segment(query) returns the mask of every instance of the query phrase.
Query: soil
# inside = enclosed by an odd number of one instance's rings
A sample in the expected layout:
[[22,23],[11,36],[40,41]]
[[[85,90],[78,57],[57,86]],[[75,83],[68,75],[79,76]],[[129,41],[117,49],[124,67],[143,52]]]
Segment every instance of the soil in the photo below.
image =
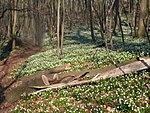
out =
[[7,88],[6,87],[11,83],[14,81],[12,72],[13,72],[14,69],[20,68],[21,65],[25,63],[26,59],[30,56],[39,52],[40,52],[40,48],[36,47],[29,47],[31,48],[19,49],[21,48],[16,49],[13,51],[11,53],[7,58],[2,61],[0,61],[0,112],[7,113],[9,113],[11,108],[12,108],[16,105],[15,103],[11,104],[5,101],[5,95],[6,95],[14,88],[18,86],[19,82],[16,81],[11,85]]

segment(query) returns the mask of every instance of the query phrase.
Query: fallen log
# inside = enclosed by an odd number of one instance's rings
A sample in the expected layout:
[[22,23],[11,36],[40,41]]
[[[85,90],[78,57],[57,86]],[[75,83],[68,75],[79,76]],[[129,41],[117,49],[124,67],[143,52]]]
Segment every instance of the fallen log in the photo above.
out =
[[42,89],[32,93],[27,94],[29,95],[33,95],[38,93],[41,92],[49,90],[54,89],[64,88],[68,86],[74,86],[86,84],[92,82],[91,80],[84,80],[80,81],[76,80],[68,83],[60,83],[47,86],[30,86],[31,88],[40,89]]
[[[48,69],[50,70],[41,71],[34,73],[34,74],[27,77],[26,76],[22,78],[21,82],[22,81],[25,82],[30,80],[33,79],[37,78],[41,78],[41,75],[45,75],[49,77],[52,78],[54,77],[50,74],[52,74],[61,72],[71,69],[71,65],[69,64],[65,64],[67,65],[59,66],[54,68]],[[51,76],[49,76],[49,75],[50,75]]]
[[6,101],[12,103],[20,99],[20,97],[23,93],[27,93],[35,91],[35,90],[30,88],[29,86],[34,85],[44,85],[43,80],[42,82],[41,75],[43,74],[47,75],[49,77],[53,78],[54,74],[54,73],[58,73],[69,69],[71,68],[71,65],[70,64],[66,64],[66,65],[61,66],[50,69],[46,71],[41,71],[36,73],[32,75],[27,77],[23,77],[20,82],[21,82],[21,85],[17,87],[12,89],[9,93],[6,94]]
[[45,86],[30,86],[31,88],[40,89],[42,90],[40,90],[29,94],[33,95],[31,94],[36,94],[40,92],[46,91],[52,89],[64,88],[68,86],[73,86],[86,84],[88,83],[97,81],[101,79],[104,79],[112,77],[116,77],[118,76],[127,74],[139,71],[148,69],[149,67],[150,69],[150,58],[143,58],[138,61],[132,62],[132,63],[121,66],[114,69],[109,70],[105,72],[99,73],[94,77],[90,80],[74,81],[67,83],[61,83]]
[[[57,86],[59,87],[60,84],[60,87],[65,85],[71,85],[72,86],[72,84],[69,83],[74,83],[75,82],[78,81],[79,78],[84,77],[86,74],[90,72],[85,72],[85,73],[77,76],[73,76],[73,77],[71,77],[71,79],[69,78],[68,81],[62,82],[61,81],[63,81],[63,79],[62,80],[59,80],[61,83],[56,83],[51,85],[44,85],[44,86],[30,86],[30,88],[35,88],[36,89],[52,88],[52,87],[56,87]],[[69,76],[68,76],[69,77]],[[85,81],[86,81],[86,80]]]
[[94,80],[96,80],[103,79],[111,77],[114,77],[127,74],[139,71],[145,70],[150,68],[150,58],[142,58],[138,61],[136,61],[132,63],[124,65],[125,66],[121,66],[106,72],[102,73],[101,73],[99,77],[96,77],[98,78]]

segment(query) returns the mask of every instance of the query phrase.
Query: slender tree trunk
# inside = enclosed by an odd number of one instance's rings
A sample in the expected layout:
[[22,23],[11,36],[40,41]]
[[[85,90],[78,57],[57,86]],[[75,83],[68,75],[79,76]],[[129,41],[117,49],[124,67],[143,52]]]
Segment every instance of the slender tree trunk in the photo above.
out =
[[92,6],[92,0],[88,0],[89,10],[90,15],[89,19],[90,21],[91,35],[93,41],[95,44],[96,40],[94,34],[93,23],[93,19]]
[[87,30],[89,25],[88,24],[88,1],[86,0],[84,0],[85,7],[84,12],[84,21],[86,30]]
[[113,15],[113,9],[110,13],[110,17],[109,28],[109,32],[110,30],[109,35],[110,40],[111,48],[113,48],[113,44],[112,35],[112,27]]
[[[17,18],[17,14],[16,10],[13,10],[12,12],[13,20],[12,33],[12,50],[15,48],[16,44],[16,26]],[[16,9],[17,1],[18,0],[13,0],[13,8]]]
[[115,10],[114,21],[113,34],[116,35],[117,35],[116,30],[116,29],[118,22],[118,15],[119,5],[117,1],[117,0],[114,2],[116,3],[115,6]]
[[65,12],[65,7],[64,0],[62,0],[62,20],[61,25],[62,23],[61,28],[61,45],[60,46],[61,50],[61,54],[62,54],[63,46],[64,32],[64,26]]
[[59,57],[60,54],[60,0],[58,0],[57,7],[57,51]]
[[119,10],[119,6],[120,2],[119,0],[115,0],[115,5],[116,3],[115,7],[117,7],[116,14],[119,20],[119,25],[122,37],[122,42],[124,48],[125,45],[124,36],[123,29],[121,23],[121,18]]
[[133,37],[134,39],[137,35],[137,28],[136,30],[137,26],[137,20],[138,12],[137,14],[138,6],[138,2],[134,5],[133,16],[133,20],[132,25],[133,23],[133,29],[134,31],[132,35],[133,35]]

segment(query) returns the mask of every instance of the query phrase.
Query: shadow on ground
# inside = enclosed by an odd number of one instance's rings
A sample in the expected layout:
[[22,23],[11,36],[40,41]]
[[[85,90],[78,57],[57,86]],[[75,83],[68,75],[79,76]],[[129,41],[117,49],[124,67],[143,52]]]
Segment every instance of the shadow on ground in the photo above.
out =
[[[132,37],[127,39],[125,38],[125,39],[124,47],[121,39],[122,38],[121,35],[117,34],[116,36],[113,36],[113,48],[111,47],[109,41],[108,43],[109,49],[115,51],[124,52],[128,52],[132,54],[139,55],[150,56],[150,45],[145,40],[145,42],[140,39],[133,38],[130,34],[124,34],[125,37],[129,37]],[[94,45],[94,43],[90,35],[91,34],[87,34],[83,33],[85,34],[81,33],[85,31],[86,30],[79,28],[76,33],[77,34],[71,35],[69,35],[65,36],[65,39],[71,41],[66,44],[79,44]],[[99,33],[94,33],[96,34],[95,36],[96,40],[98,40],[95,45],[96,47],[100,47],[105,48],[105,44],[104,40],[97,35]],[[104,46],[98,46],[101,45],[104,44]],[[142,40],[144,40],[148,39],[146,38],[144,39]]]

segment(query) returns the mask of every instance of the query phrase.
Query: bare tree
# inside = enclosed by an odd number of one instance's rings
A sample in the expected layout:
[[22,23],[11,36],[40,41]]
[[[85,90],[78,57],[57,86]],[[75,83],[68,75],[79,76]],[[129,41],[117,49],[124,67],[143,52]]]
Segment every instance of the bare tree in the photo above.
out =
[[58,48],[57,46],[58,57],[61,53],[62,55],[63,44],[64,30],[64,25],[65,11],[64,0],[60,1],[61,0],[58,0],[57,7],[57,38],[58,46],[57,44]]
[[[108,43],[104,44],[106,45],[110,42],[111,46],[113,46],[112,39],[112,35],[120,32],[122,36],[122,41],[124,46],[125,41],[124,37],[124,33],[122,25],[124,22],[130,27],[129,31],[131,31],[131,35],[134,37],[138,36],[143,37],[147,36],[149,40],[149,37],[147,27],[149,24],[149,13],[147,9],[149,9],[149,0],[90,0],[34,0],[0,0],[0,37],[1,35],[0,43],[0,47],[9,42],[9,46],[10,50],[14,49],[18,43],[18,39],[21,40],[24,46],[37,46],[41,47],[43,42],[43,37],[44,33],[48,32],[49,37],[51,45],[56,45],[57,47],[58,55],[62,54],[63,46],[63,40],[64,34],[69,29],[69,33],[73,31],[75,27],[78,27],[81,23],[86,28],[90,28],[91,34],[92,39],[95,44],[96,41],[94,31],[96,25],[99,25],[99,29],[102,40]],[[54,43],[53,40],[57,36],[57,44]],[[121,17],[126,17],[126,22],[124,20],[125,19]]]
[[147,11],[148,7],[148,0],[140,0],[140,14],[138,28],[138,36],[141,37],[145,36],[146,34],[146,28],[145,30],[146,26],[145,27],[146,23],[145,25],[147,19],[148,13],[148,9]]
[[89,12],[90,16],[89,17],[90,22],[91,34],[92,39],[95,44],[96,40],[94,36],[94,32],[93,23],[93,16],[92,12],[93,14],[92,9],[92,0],[88,0],[88,4]]

